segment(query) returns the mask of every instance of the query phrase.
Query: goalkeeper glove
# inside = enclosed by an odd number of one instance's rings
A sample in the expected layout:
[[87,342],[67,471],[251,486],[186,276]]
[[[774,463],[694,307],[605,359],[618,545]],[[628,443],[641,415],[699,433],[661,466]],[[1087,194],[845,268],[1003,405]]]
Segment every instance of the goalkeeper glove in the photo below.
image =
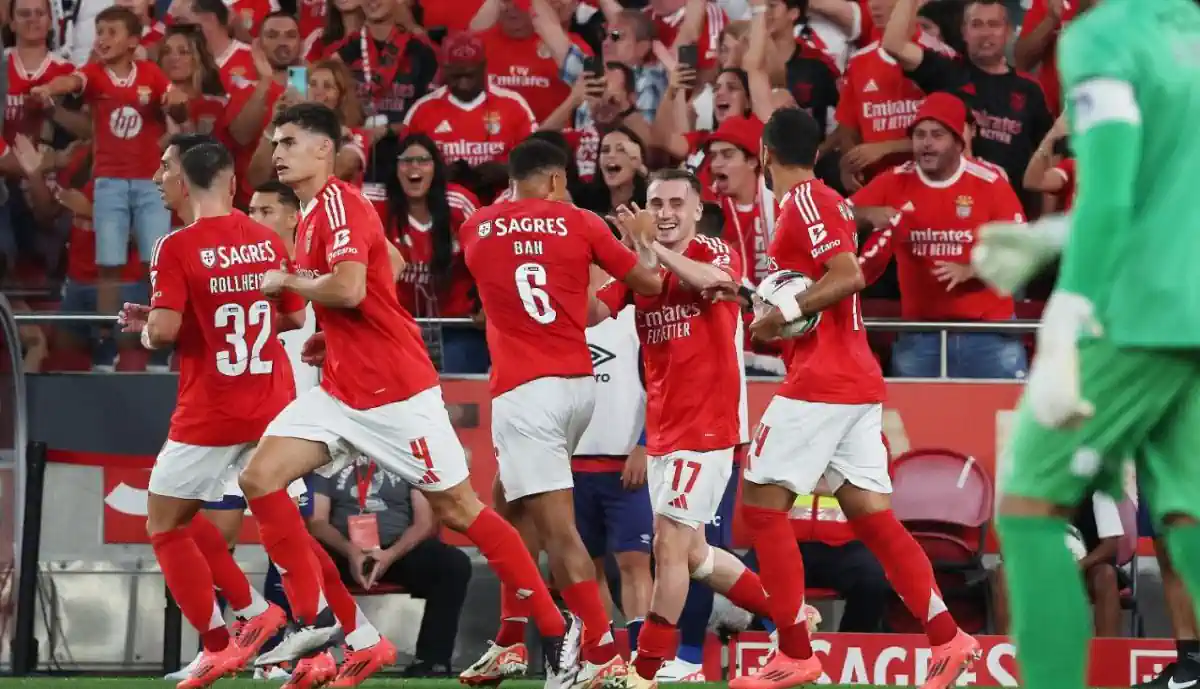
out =
[[1010,294],[1024,285],[1061,252],[1069,227],[1068,216],[1052,215],[1030,224],[1002,222],[988,223],[982,227],[971,257],[971,262],[977,276],[1003,294]]
[[1080,295],[1056,290],[1048,301],[1037,337],[1037,351],[1026,386],[1026,393],[1031,412],[1038,423],[1051,428],[1065,428],[1075,426],[1092,417],[1094,410],[1092,404],[1081,397],[1078,342],[1081,337],[1095,337],[1102,334],[1102,329],[1095,317],[1092,301]]

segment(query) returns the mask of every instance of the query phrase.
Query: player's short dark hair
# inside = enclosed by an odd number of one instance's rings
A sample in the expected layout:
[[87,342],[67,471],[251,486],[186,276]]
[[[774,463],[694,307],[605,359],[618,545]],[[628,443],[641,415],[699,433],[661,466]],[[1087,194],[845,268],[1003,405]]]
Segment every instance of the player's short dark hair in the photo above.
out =
[[281,9],[269,13],[264,17],[260,26],[264,25],[268,20],[281,18],[289,20],[298,25],[298,20],[296,16],[289,12]]
[[781,108],[774,112],[764,127],[762,141],[774,160],[783,165],[793,167],[813,168],[815,162],[818,148],[823,138],[821,130],[814,118],[807,111],[797,108]]
[[278,113],[273,120],[272,125],[276,128],[288,124],[293,124],[306,131],[318,134],[327,137],[334,143],[335,149],[339,147],[342,137],[342,127],[339,114],[334,110],[320,103],[305,102],[288,107]]
[[285,184],[277,180],[270,180],[256,187],[255,193],[269,193],[276,194],[280,203],[285,206],[294,210],[299,210],[301,206],[300,200],[294,190]]
[[704,202],[701,217],[697,225],[697,232],[702,235],[719,238],[723,236],[725,223],[724,211],[719,204],[711,202]]
[[180,158],[189,151],[198,146],[216,144],[220,143],[212,135],[193,133],[179,133],[171,136],[168,142],[168,147],[175,147]]
[[212,14],[222,26],[229,24],[230,14],[229,9],[223,0],[194,0],[193,9],[193,14]]
[[140,36],[142,31],[141,19],[130,9],[126,7],[113,5],[106,8],[97,14],[95,18],[95,22],[97,26],[103,22],[122,23],[130,36]]
[[649,180],[649,185],[656,182],[685,181],[698,196],[703,195],[703,186],[697,177],[688,170],[680,168],[662,168],[651,173]]
[[555,171],[566,172],[569,162],[569,154],[557,146],[545,140],[534,138],[527,138],[516,146],[510,153],[508,162],[510,178],[517,181],[526,180],[538,174]]
[[218,143],[197,145],[181,156],[181,165],[185,178],[190,186],[206,190],[211,188],[219,174],[226,170],[232,171],[234,167],[234,160],[232,155],[226,147]]

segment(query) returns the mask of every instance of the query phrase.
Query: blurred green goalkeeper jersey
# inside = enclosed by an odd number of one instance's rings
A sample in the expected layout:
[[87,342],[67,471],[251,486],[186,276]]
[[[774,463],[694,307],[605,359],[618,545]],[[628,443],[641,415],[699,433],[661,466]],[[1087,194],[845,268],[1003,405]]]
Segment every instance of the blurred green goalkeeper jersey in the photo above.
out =
[[[1071,237],[1064,251],[1059,288],[1091,298],[1107,337],[1118,347],[1200,348],[1200,4],[1195,0],[1103,0],[1069,26],[1060,41],[1059,64],[1069,120],[1072,146],[1079,151],[1082,137],[1093,136],[1077,162],[1078,194]],[[1113,160],[1129,160],[1127,174],[1112,174]],[[1125,188],[1126,203],[1112,201],[1114,184]]]

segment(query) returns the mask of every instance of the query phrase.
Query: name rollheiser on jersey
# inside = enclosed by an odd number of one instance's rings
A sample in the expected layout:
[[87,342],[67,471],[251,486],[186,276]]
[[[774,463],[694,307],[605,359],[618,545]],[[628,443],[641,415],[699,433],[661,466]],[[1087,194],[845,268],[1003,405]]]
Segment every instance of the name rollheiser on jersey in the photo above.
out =
[[[277,264],[280,260],[270,242],[265,241],[252,244],[229,246],[219,246],[215,248],[201,249],[200,254],[201,262],[206,268],[223,270],[238,265],[263,264]],[[264,271],[226,276],[209,277],[209,292],[215,294],[242,292],[255,292],[260,290]]]

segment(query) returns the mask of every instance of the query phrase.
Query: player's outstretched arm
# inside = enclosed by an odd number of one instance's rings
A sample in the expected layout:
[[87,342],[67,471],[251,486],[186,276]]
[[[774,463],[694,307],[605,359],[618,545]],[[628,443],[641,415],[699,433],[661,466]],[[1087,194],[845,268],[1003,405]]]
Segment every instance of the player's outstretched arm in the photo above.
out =
[[736,291],[737,283],[729,272],[716,265],[695,261],[656,242],[651,246],[662,265],[676,275],[683,284],[696,291],[709,291],[723,289]]
[[182,322],[182,314],[173,310],[162,308],[155,308],[150,312],[142,332],[141,341],[144,347],[152,350],[159,349],[171,345],[176,341]]
[[406,261],[398,249],[390,241],[385,243],[388,247],[389,259],[393,274],[393,280],[398,281],[406,265]]
[[339,308],[356,308],[366,296],[366,281],[367,265],[357,261],[343,261],[335,265],[331,273],[314,278],[309,278],[278,270],[268,271],[264,277],[261,290],[268,296],[273,297],[279,296],[283,290],[289,290],[308,300],[328,307]]

